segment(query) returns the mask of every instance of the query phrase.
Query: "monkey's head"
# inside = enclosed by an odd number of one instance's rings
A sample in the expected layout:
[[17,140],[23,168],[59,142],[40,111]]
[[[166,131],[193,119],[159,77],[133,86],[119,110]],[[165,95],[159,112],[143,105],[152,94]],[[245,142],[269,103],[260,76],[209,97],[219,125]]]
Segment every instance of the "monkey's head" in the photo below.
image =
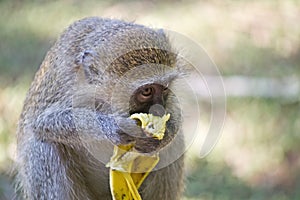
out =
[[147,152],[157,151],[169,144],[176,135],[181,125],[181,113],[179,103],[174,93],[174,84],[177,79],[180,78],[181,73],[176,64],[176,55],[170,51],[163,49],[138,49],[140,50],[131,51],[118,58],[113,64],[119,63],[109,70],[117,70],[113,74],[115,75],[122,70],[120,63],[124,62],[123,66],[127,66],[131,62],[130,68],[111,80],[117,81],[113,84],[114,86],[111,101],[114,109],[113,113],[127,117],[135,113],[150,113],[156,116],[162,116],[165,114],[170,114],[170,119],[167,123],[164,137],[161,141],[148,136],[144,133],[137,136],[124,128],[126,134],[130,136],[134,136],[135,147],[138,151]]
[[[135,24],[117,21],[117,24],[110,24],[109,31],[103,31],[103,27],[99,27],[99,35],[91,38],[92,42],[89,47],[90,50],[83,53],[82,62],[85,74],[91,84],[97,85],[96,97],[97,107],[101,108],[100,112],[107,112],[107,106],[112,110],[108,113],[118,117],[128,118],[132,113],[151,113],[154,115],[161,116],[169,113],[171,117],[167,123],[165,135],[162,140],[154,139],[146,136],[146,134],[137,136],[133,133],[126,131],[126,127],[122,129],[127,136],[135,141],[135,146],[138,151],[145,152],[150,152],[158,150],[170,143],[177,133],[181,125],[181,113],[178,101],[172,90],[174,86],[174,81],[183,74],[181,68],[177,64],[177,57],[173,50],[167,37],[162,30],[156,30]],[[106,106],[101,105],[104,101]]]

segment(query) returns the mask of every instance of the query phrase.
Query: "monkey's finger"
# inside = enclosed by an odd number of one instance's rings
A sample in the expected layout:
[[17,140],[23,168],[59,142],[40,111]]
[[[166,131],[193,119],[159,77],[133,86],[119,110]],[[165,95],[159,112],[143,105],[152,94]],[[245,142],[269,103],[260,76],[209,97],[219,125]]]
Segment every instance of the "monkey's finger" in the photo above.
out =
[[146,135],[140,126],[138,126],[136,121],[132,119],[128,118],[118,119],[118,125],[120,129],[121,130],[125,133],[135,138],[143,138],[147,137]]
[[142,153],[149,153],[154,152],[159,150],[158,148],[163,141],[164,143],[164,140],[159,140],[149,137],[145,138],[140,138],[136,139],[135,145],[134,147],[137,152]]

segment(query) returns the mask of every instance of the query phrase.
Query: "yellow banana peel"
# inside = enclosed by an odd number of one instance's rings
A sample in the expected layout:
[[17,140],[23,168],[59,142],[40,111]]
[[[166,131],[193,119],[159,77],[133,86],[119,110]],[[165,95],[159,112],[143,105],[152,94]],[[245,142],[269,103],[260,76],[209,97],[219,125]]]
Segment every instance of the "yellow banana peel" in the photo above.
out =
[[[110,162],[105,166],[110,167],[110,187],[113,199],[114,200],[140,200],[142,199],[138,191],[139,188],[145,179],[159,161],[158,153],[152,155],[139,153],[134,150],[134,145],[132,144],[130,145],[123,145],[115,146],[113,155]],[[154,116],[151,114],[140,113],[131,115],[131,118],[140,120],[141,126],[148,135],[159,140],[163,139],[165,130],[166,122],[170,119],[170,114],[165,115],[162,117]]]

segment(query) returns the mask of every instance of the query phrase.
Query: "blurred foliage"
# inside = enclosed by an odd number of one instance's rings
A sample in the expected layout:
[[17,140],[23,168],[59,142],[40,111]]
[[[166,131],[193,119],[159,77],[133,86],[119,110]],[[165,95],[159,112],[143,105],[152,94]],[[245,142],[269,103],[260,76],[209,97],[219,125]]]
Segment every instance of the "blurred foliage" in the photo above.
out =
[[[78,19],[89,16],[100,16],[114,18],[120,18],[154,27],[164,27],[185,34],[203,46],[218,66],[223,75],[239,75],[269,77],[293,76],[300,77],[300,27],[297,23],[300,19],[300,2],[296,0],[282,0],[274,1],[270,0],[256,1],[243,0],[207,1],[170,1],[138,1],[134,0],[120,1],[115,0],[105,1],[91,1],[65,0],[61,1],[3,0],[0,3],[0,120],[0,168],[1,174],[6,174],[11,171],[12,163],[15,157],[15,133],[17,122],[27,90],[35,72],[47,51],[67,25]],[[279,199],[300,199],[300,193],[300,130],[300,101],[293,102],[279,99],[260,99],[254,98],[228,98],[227,117],[222,137],[214,150],[207,158],[199,159],[194,154],[188,155],[187,164],[187,183],[185,199]],[[0,199],[12,191],[8,186],[9,182],[7,175],[1,175],[0,179]]]
[[207,158],[201,159],[192,157],[188,159],[189,163],[186,195],[187,199],[270,199],[299,199],[300,177],[300,161],[299,148],[300,136],[299,132],[300,128],[300,102],[282,102],[269,99],[260,99],[250,98],[241,100],[236,98],[234,99],[228,99],[228,110],[223,134],[215,149]]

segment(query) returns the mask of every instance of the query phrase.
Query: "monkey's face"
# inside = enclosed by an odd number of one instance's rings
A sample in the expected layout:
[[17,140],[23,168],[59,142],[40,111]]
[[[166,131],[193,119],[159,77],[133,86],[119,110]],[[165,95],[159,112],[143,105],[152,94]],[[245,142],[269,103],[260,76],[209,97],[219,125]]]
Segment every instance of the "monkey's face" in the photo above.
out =
[[[156,47],[152,47],[148,43],[131,50],[119,55],[110,62],[104,72],[109,78],[102,80],[99,89],[103,88],[103,92],[100,91],[99,94],[104,94],[106,89],[109,91],[107,103],[111,106],[111,112],[116,116],[120,116],[125,117],[120,121],[126,121],[126,123],[121,122],[118,124],[120,129],[117,140],[122,141],[134,141],[136,150],[143,152],[150,152],[157,151],[171,142],[179,130],[181,118],[180,109],[178,109],[178,102],[173,92],[172,92],[175,79],[180,78],[181,74],[179,69],[176,63],[177,55],[169,51],[169,45],[166,40]],[[166,125],[166,131],[162,140],[158,140],[150,137],[145,134],[140,135],[140,131],[134,131],[130,122],[125,120],[135,113],[149,113],[157,116],[161,116],[165,114],[170,114],[170,118]],[[144,48],[139,48],[141,46],[147,46]]]
[[158,151],[163,147],[170,143],[175,136],[179,126],[180,126],[180,120],[178,120],[178,113],[174,112],[176,106],[174,102],[170,101],[170,96],[172,96],[172,93],[167,86],[162,85],[155,83],[151,84],[147,84],[140,87],[134,92],[130,99],[130,110],[129,114],[140,113],[147,113],[152,114],[156,116],[162,116],[166,114],[170,113],[171,117],[167,124],[165,134],[163,140],[158,140],[148,136],[144,132],[143,136],[135,138],[135,148],[139,151],[143,152],[147,152]]

